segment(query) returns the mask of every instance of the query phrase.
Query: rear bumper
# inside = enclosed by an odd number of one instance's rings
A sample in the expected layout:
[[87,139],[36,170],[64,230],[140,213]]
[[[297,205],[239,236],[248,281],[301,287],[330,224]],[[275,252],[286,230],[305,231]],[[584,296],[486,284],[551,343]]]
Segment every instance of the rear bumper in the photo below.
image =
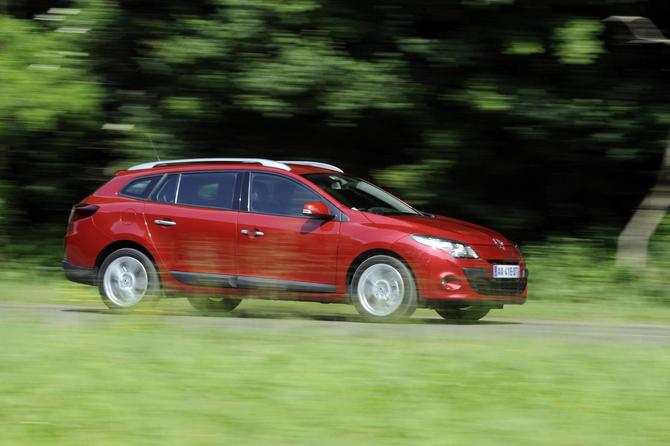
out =
[[68,280],[79,283],[90,285],[96,285],[97,279],[97,268],[88,268],[75,265],[63,260],[63,268],[65,276]]

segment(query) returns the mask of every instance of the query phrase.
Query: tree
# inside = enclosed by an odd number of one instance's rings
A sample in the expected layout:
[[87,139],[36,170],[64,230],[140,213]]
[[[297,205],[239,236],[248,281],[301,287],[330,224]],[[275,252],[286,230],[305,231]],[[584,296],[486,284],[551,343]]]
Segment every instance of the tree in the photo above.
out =
[[54,205],[60,201],[64,187],[73,179],[64,174],[73,163],[78,149],[78,138],[95,128],[101,90],[86,68],[86,60],[77,48],[77,37],[54,33],[51,29],[23,20],[0,17],[0,134],[0,227],[4,232],[14,230],[26,231],[26,224],[41,220],[35,217],[39,214],[48,216]]
[[[643,268],[647,266],[648,248],[649,242],[670,208],[670,141],[666,146],[665,153],[658,171],[658,181],[649,191],[642,202],[638,206],[635,212],[622,231],[618,239],[617,264],[624,267]],[[612,16],[604,21],[625,26],[628,32],[625,42],[629,44],[662,45],[670,45],[670,40],[665,37],[652,21],[643,17],[630,17]]]

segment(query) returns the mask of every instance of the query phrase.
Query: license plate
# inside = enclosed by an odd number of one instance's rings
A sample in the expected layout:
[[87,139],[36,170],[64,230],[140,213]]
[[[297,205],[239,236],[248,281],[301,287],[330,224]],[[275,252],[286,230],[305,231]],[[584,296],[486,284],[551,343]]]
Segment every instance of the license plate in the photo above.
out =
[[520,278],[520,269],[519,265],[493,265],[493,278],[510,279],[516,279]]

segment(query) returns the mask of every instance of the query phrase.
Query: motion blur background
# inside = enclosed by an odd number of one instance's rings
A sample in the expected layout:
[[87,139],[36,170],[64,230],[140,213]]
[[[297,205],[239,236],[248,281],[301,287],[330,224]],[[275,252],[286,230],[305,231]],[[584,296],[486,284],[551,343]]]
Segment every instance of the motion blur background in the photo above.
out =
[[[420,209],[463,219],[495,228],[521,244],[530,268],[529,305],[504,314],[549,318],[669,321],[670,315],[670,217],[666,216],[650,241],[650,259],[646,268],[620,268],[614,262],[617,237],[657,179],[670,129],[670,45],[624,45],[603,18],[615,15],[648,17],[670,36],[670,3],[666,0],[410,0],[89,0],[0,0],[0,300],[19,302],[95,302],[95,289],[66,283],[58,271],[68,210],[121,168],[156,159],[216,156],[328,161],[391,190]],[[502,377],[477,373],[492,368],[514,375],[518,386],[497,400],[519,417],[487,428],[507,433],[510,444],[537,444],[537,432],[566,435],[548,390],[585,399],[566,403],[576,422],[591,422],[561,444],[664,444],[669,420],[643,412],[662,403],[653,397],[668,391],[656,355],[636,357],[613,351],[603,352],[566,347],[557,354],[541,345],[506,356],[474,344],[441,351],[437,344],[422,348],[421,354],[461,355],[463,370],[451,362],[449,374],[476,371],[440,397],[467,397],[484,390],[477,379],[493,382]],[[348,339],[309,347],[299,339],[258,351],[258,364],[238,350],[226,351],[207,333],[202,345],[181,333],[154,333],[157,322],[108,322],[129,346],[138,341],[127,333],[143,330],[147,337],[136,348],[115,350],[119,362],[129,364],[121,383],[134,388],[132,376],[153,377],[155,364],[167,364],[183,378],[194,371],[185,358],[206,363],[209,349],[230,356],[200,377],[219,381],[217,388],[195,387],[208,406],[207,395],[236,390],[234,377],[220,381],[215,372],[277,367],[293,396],[314,409],[331,395],[327,352],[361,360],[355,363],[370,376],[395,365],[412,375],[415,357],[375,358],[367,348],[386,348],[373,336],[360,347]],[[46,334],[70,346],[48,364],[25,359],[51,352],[29,329],[19,325],[5,329],[4,339],[13,339],[6,378],[10,407],[22,409],[8,419],[18,440],[35,441],[30,414],[46,411],[43,401],[14,392],[45,368],[64,367],[83,350],[116,342],[90,330],[71,338],[62,332]],[[425,389],[399,372],[390,381],[416,403],[413,419],[392,405],[398,444],[432,416],[420,408],[444,409],[431,396],[441,384],[430,379],[444,364],[431,361],[421,378],[433,386]],[[310,428],[298,428],[280,412],[260,430],[239,421],[233,433],[256,435],[257,442],[297,444],[301,438],[314,438],[323,419],[306,420]],[[627,395],[638,405],[626,406],[613,399],[640,370],[628,369],[637,362],[660,374],[649,381],[646,397]],[[382,411],[388,409],[362,382],[346,382],[362,397],[330,409]],[[77,401],[67,400],[61,425],[94,426]],[[111,387],[90,413],[103,413],[109,400],[132,414],[140,406],[129,396],[117,397]],[[95,395],[94,372],[115,381],[100,353],[93,353],[94,365],[80,383]],[[91,437],[73,437],[53,419],[39,433],[70,445]],[[451,421],[479,406],[478,419],[496,405],[482,399],[475,405],[447,410]],[[634,428],[623,433],[603,413],[624,417],[632,411],[639,415]],[[525,376],[544,372],[534,358],[539,357],[557,373],[545,382],[526,385]],[[275,387],[258,372],[249,372],[254,399]],[[359,420],[338,418],[361,428],[350,439],[366,443],[364,413]],[[610,386],[590,358],[598,358],[619,380]],[[163,356],[146,356],[163,335],[172,343]],[[544,424],[524,423],[531,410],[546,411]],[[252,406],[245,397],[241,407],[256,416],[273,405]],[[52,394],[77,387],[63,374]],[[242,338],[238,344],[252,351],[267,340]],[[156,401],[174,390],[152,381]],[[150,429],[179,429],[169,416]],[[561,379],[587,375],[576,391]],[[191,419],[207,432],[192,400]],[[496,444],[470,435],[457,438],[477,444]],[[314,392],[300,396],[300,375]],[[537,395],[536,402],[519,403],[522,394]],[[288,348],[291,342],[317,357],[314,363],[298,348]],[[190,444],[193,438],[184,430],[181,443]],[[485,364],[476,352],[496,358]],[[172,351],[185,355],[173,365]],[[128,441],[119,428],[117,441]],[[112,419],[125,422],[120,411]]]
[[[541,251],[559,267],[603,261],[602,271],[614,253],[616,237],[657,178],[670,125],[670,45],[622,45],[602,19],[611,15],[648,16],[662,29],[670,24],[670,4],[661,0],[566,1],[480,0],[435,2],[431,1],[262,0],[114,1],[1,0],[0,25],[0,262],[57,267],[62,255],[61,242],[69,209],[121,168],[162,157],[240,156],[326,160],[387,187],[420,209],[461,218],[496,228],[534,252],[537,245]],[[668,281],[651,285],[644,294],[669,304]],[[667,243],[652,243],[652,259],[669,259]],[[667,242],[668,218],[655,235]]]

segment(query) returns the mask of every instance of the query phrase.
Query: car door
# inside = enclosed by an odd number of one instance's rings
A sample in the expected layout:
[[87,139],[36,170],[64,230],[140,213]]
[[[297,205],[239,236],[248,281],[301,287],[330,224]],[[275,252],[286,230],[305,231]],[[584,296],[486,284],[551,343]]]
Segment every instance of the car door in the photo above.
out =
[[302,213],[303,204],[310,201],[325,201],[334,214],[339,214],[338,210],[314,191],[301,183],[284,175],[256,172],[250,172],[246,197],[246,212],[240,211],[238,218],[238,284],[242,287],[278,289],[292,291],[319,292],[335,292],[336,265],[340,225],[339,218],[319,219],[305,217]]
[[[226,283],[212,283],[216,279],[224,282],[236,274],[237,212],[234,198],[241,173],[229,171],[218,171],[214,172],[192,172],[169,175],[154,194],[153,199],[145,204],[145,216],[152,240],[165,268],[180,281],[196,285],[217,285],[226,286]],[[221,276],[212,278],[212,274]]]

